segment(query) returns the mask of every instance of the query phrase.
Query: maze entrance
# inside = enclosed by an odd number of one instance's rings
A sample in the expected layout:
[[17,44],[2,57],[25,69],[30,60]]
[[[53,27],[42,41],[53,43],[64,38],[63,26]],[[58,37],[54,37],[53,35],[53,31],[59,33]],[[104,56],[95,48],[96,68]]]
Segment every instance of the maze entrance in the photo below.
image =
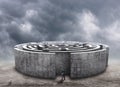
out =
[[56,64],[55,68],[56,66],[56,75],[61,75],[61,72],[64,71],[65,73],[65,75],[70,75],[70,53],[68,52],[56,52],[56,54],[54,55],[56,55],[55,59],[56,63],[55,66]]

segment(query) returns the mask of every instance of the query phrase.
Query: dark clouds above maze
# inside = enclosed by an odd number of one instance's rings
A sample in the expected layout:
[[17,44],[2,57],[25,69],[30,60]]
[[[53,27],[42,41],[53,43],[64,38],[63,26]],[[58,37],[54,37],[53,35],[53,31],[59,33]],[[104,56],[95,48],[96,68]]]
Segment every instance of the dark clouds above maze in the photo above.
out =
[[0,3],[0,51],[0,55],[1,59],[9,59],[13,58],[13,54],[12,50],[13,46],[19,43],[35,41],[50,40],[69,40],[88,41],[99,42],[104,43],[109,45],[111,50],[111,57],[119,57],[120,45],[119,47],[120,38],[120,34],[119,36],[120,30],[120,7],[119,5],[120,1],[118,0],[105,0],[107,1],[101,0],[1,0]]

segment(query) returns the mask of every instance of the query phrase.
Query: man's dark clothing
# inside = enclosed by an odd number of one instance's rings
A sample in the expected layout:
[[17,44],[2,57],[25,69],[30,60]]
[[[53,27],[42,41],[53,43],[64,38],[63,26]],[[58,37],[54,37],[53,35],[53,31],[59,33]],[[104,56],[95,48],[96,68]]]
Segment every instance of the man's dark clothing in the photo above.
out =
[[64,70],[61,74],[63,82],[65,79],[65,74]]

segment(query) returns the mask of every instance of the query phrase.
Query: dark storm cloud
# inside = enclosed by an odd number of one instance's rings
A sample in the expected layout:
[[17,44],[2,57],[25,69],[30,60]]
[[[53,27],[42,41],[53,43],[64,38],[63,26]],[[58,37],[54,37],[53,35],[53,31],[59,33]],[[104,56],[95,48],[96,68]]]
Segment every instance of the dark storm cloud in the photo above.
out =
[[120,34],[119,36],[120,30],[119,31],[120,23],[120,15],[119,10],[120,12],[119,0],[105,0],[107,1],[101,0],[1,0],[0,3],[0,51],[0,55],[1,59],[5,59],[10,57],[13,58],[13,52],[12,50],[13,46],[19,43],[35,41],[52,40],[71,40],[86,41],[99,42],[104,43],[109,45],[112,50],[110,51],[111,53],[111,57],[119,57],[119,53],[118,52],[120,47],[119,44]]

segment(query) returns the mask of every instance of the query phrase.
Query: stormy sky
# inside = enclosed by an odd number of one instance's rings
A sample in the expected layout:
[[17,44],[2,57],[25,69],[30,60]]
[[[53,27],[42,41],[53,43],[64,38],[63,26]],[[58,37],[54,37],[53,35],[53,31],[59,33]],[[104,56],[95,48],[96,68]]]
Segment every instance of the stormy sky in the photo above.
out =
[[0,0],[0,60],[12,60],[14,56],[13,55],[13,49],[14,45],[21,43],[30,42],[36,42],[48,40],[50,41],[59,40],[67,40],[71,41],[72,40],[77,41],[98,42],[109,45],[110,47],[110,58],[113,59],[120,59],[120,54],[119,56],[120,48],[120,0]]

